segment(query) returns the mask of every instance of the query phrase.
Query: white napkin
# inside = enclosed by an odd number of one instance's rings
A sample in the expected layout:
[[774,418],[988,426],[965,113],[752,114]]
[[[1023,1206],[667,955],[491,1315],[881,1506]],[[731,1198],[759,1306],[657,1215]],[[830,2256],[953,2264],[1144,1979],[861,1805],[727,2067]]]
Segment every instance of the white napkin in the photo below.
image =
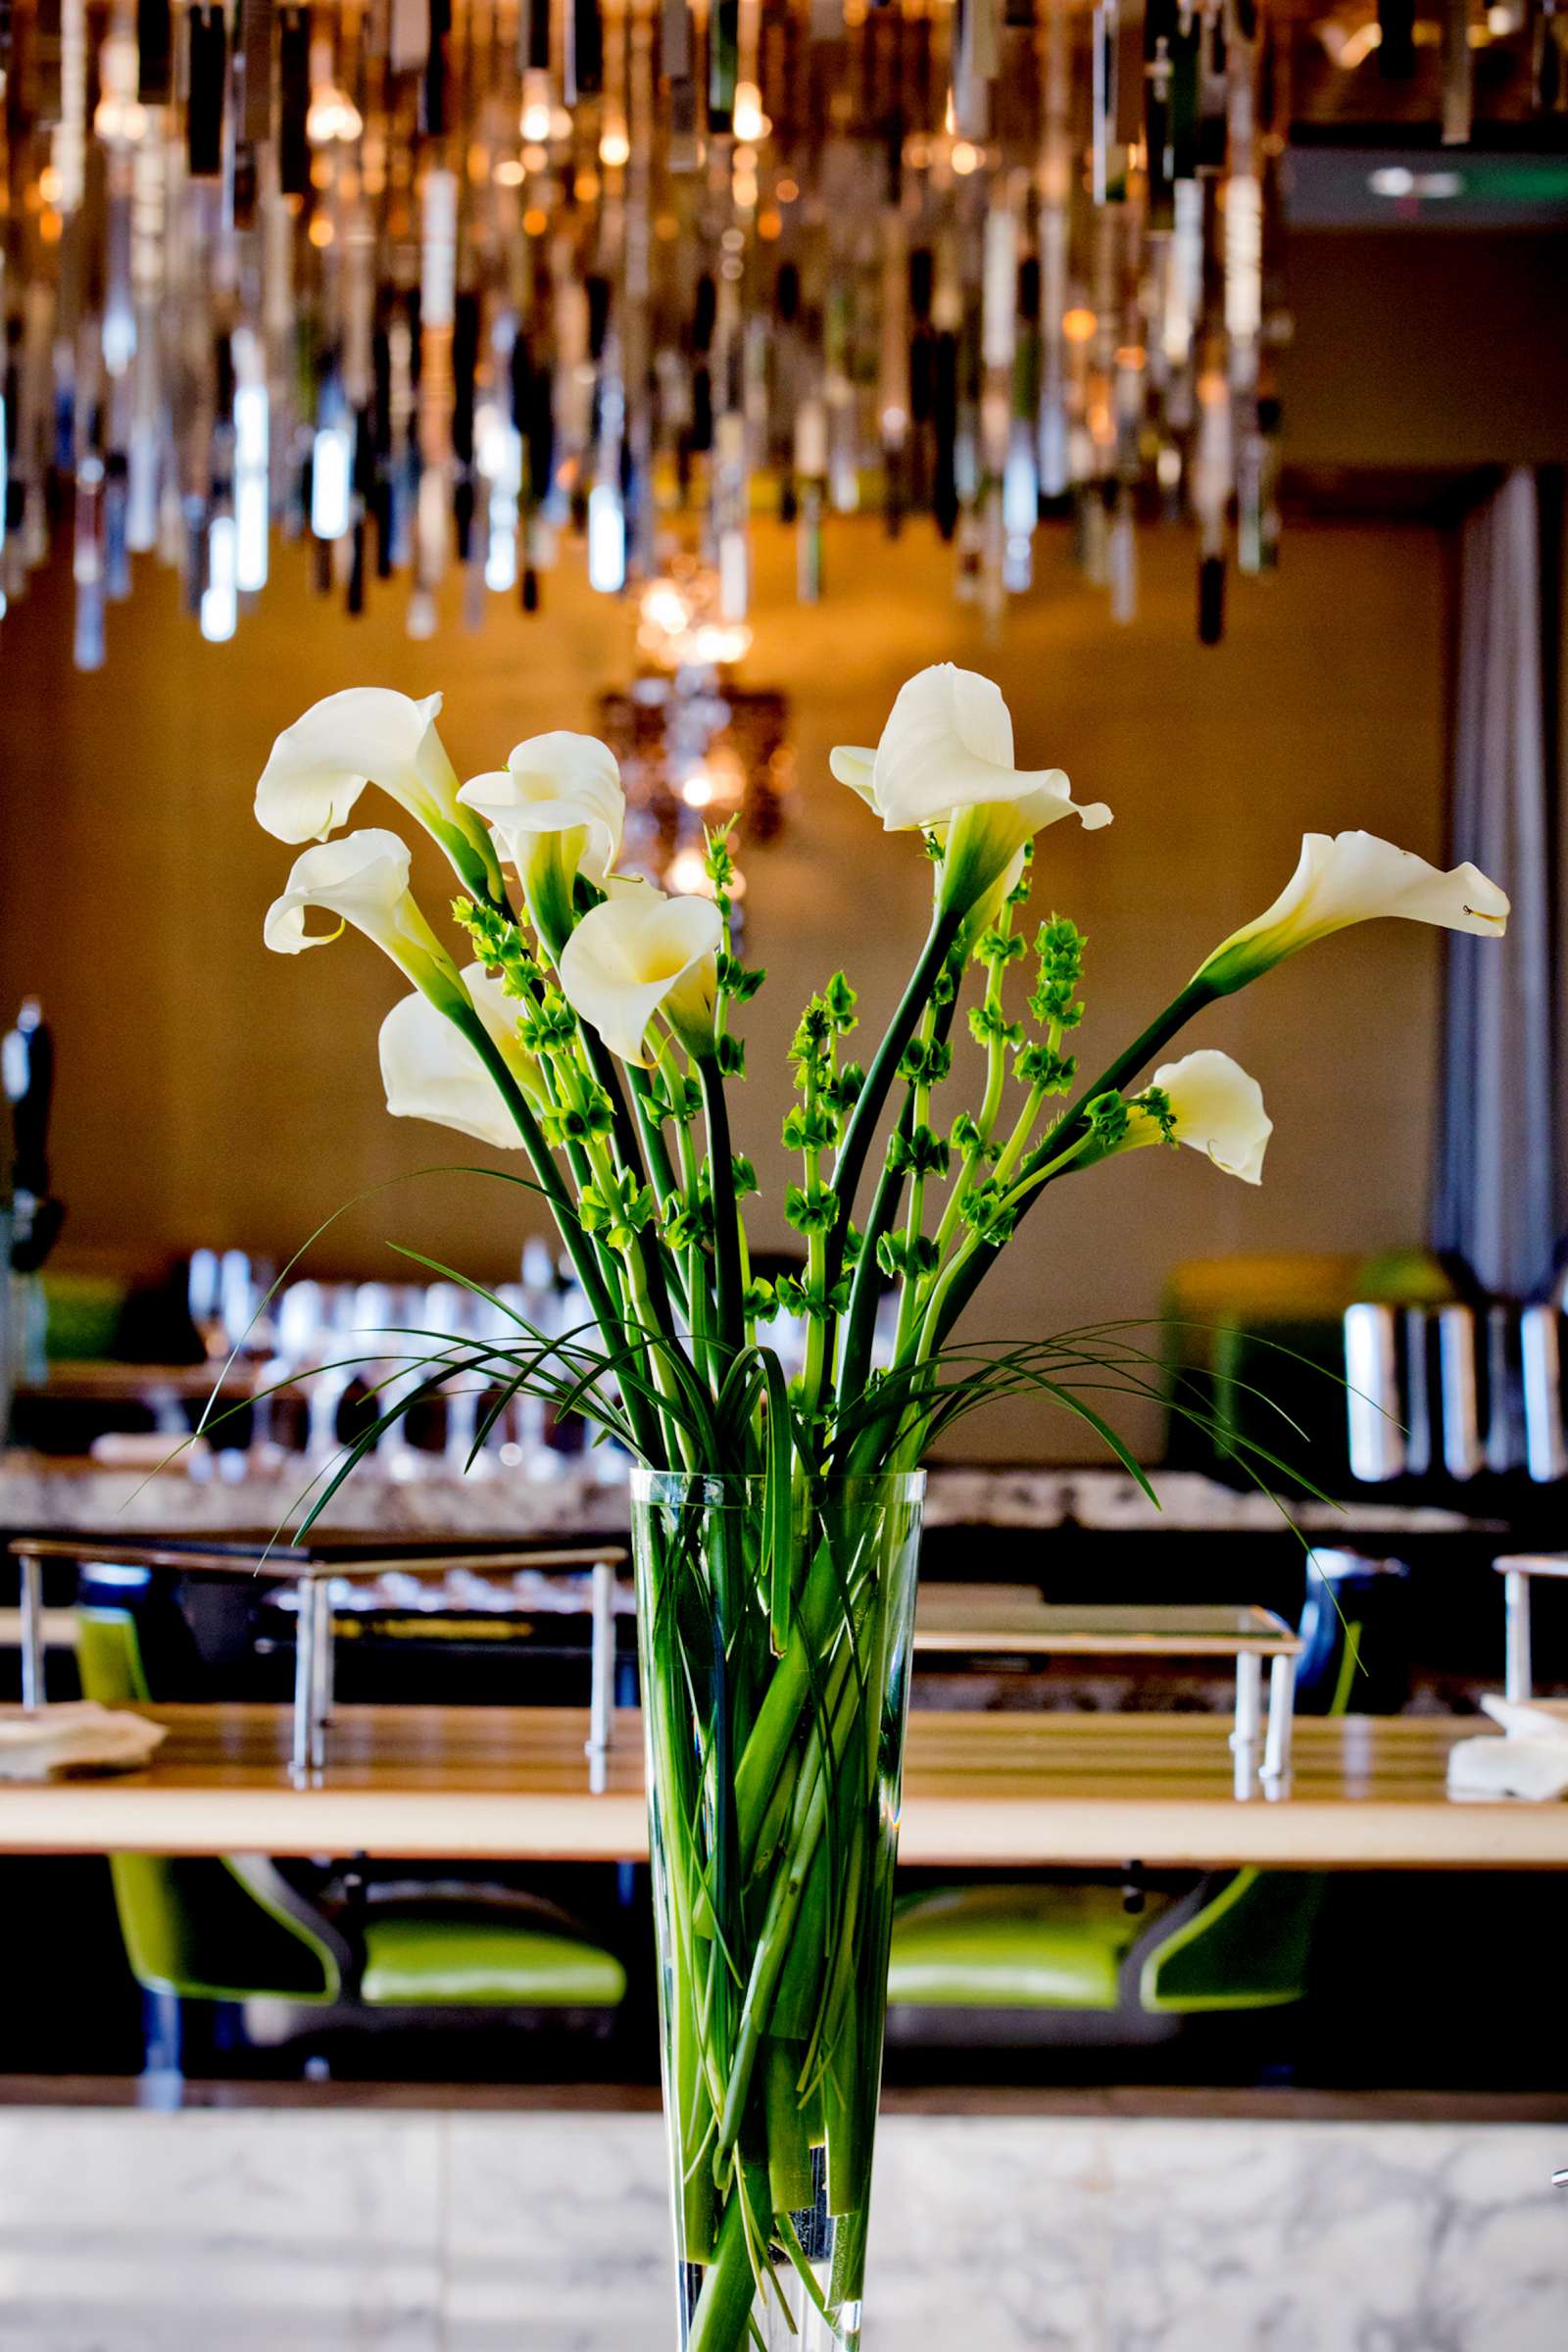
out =
[[1503,1738],[1488,1736],[1458,1741],[1448,1754],[1447,1783],[1450,1795],[1482,1797],[1509,1796],[1540,1801],[1557,1798],[1568,1792],[1568,1702],[1549,1700],[1513,1701],[1492,1692],[1482,1696],[1482,1707],[1501,1726]]
[[94,1701],[56,1702],[31,1710],[13,1705],[0,1706],[0,1780],[36,1780],[57,1772],[135,1770],[145,1764],[165,1738],[165,1728],[134,1714],[108,1709]]

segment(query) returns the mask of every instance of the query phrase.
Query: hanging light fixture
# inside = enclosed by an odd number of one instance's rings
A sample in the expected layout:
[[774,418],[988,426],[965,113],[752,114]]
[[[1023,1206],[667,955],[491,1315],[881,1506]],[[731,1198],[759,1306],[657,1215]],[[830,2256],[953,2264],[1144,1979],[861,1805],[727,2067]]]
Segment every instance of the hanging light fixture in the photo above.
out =
[[[758,514],[780,514],[797,535],[800,596],[831,594],[830,518],[878,511],[891,534],[925,514],[955,547],[955,588],[996,620],[1031,586],[1039,523],[1070,517],[1084,568],[1119,620],[1136,612],[1139,533],[1163,518],[1197,534],[1203,635],[1217,634],[1228,569],[1265,569],[1278,548],[1278,77],[1285,42],[1259,0],[15,0],[0,16],[5,110],[6,499],[0,588],[13,599],[47,554],[63,491],[74,500],[78,660],[101,660],[108,606],[130,592],[133,554],[156,552],[181,571],[187,608],[216,640],[239,634],[278,535],[310,544],[317,587],[355,612],[398,579],[413,634],[431,632],[451,574],[469,624],[499,596],[536,610],[549,568],[573,546],[604,594],[649,588],[666,521],[702,551],[710,629],[745,629]],[[1446,122],[1454,136],[1462,114],[1456,64]]]

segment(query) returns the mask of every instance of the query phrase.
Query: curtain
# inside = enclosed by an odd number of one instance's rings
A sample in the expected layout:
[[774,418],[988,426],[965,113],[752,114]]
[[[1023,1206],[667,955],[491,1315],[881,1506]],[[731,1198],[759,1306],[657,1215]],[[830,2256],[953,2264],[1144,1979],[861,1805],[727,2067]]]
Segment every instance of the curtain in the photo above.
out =
[[1556,779],[1555,535],[1543,485],[1529,470],[1516,470],[1463,523],[1459,569],[1457,667],[1451,776],[1451,851],[1454,860],[1471,859],[1510,892],[1512,910],[1505,947],[1462,934],[1448,937],[1443,1055],[1444,1079],[1433,1220],[1433,1244],[1462,1259],[1484,1291],[1507,1298],[1526,1298],[1550,1283],[1557,1247],[1563,1197],[1557,1155],[1559,1102],[1556,955],[1558,906]]

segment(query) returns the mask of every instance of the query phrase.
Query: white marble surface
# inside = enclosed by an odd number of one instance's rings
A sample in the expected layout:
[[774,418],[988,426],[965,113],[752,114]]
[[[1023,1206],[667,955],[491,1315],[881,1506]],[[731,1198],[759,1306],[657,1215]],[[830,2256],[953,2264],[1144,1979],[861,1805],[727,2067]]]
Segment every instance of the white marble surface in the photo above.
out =
[[[899,2116],[882,2123],[864,2352],[1559,2352],[1568,2339],[1568,2203],[1547,2180],[1568,2155],[1562,2132],[1539,2127]],[[652,2115],[365,2113],[14,2110],[0,2114],[0,2352],[662,2352],[670,2342],[662,2128]]]
[[141,2114],[134,2111],[12,2111],[0,2112],[0,2346],[7,2352],[434,2352],[441,2327],[445,2138],[436,2118],[396,2119],[390,2129],[374,2114]]

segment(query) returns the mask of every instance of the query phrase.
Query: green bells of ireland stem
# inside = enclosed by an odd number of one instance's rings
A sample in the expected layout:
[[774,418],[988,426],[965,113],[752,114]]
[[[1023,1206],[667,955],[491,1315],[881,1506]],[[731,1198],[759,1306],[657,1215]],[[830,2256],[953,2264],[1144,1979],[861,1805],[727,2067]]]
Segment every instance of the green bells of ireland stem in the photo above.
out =
[[[1231,935],[1144,1029],[1086,1081],[1093,945],[1065,912],[1029,924],[1022,907],[1054,861],[1044,835],[1070,813],[1097,834],[1110,811],[1074,802],[1060,769],[1016,767],[1011,719],[995,684],[940,663],[900,691],[874,751],[839,749],[832,770],[933,863],[931,922],[864,1061],[847,1055],[866,1009],[843,972],[811,995],[790,1044],[781,1169],[733,1147],[728,1091],[746,1068],[740,1021],[765,976],[740,962],[730,921],[736,875],[727,835],[708,840],[705,895],[671,898],[619,867],[626,807],[609,748],[567,731],[533,735],[461,788],[433,725],[440,705],[371,688],[329,697],[278,737],[256,794],[261,822],[305,849],[266,921],[268,946],[293,956],[354,927],[378,944],[413,987],[381,1022],[379,1055],[389,1111],[455,1130],[509,1161],[501,1176],[531,1220],[547,1214],[573,1263],[585,1309],[569,1328],[445,1338],[354,1439],[311,1504],[306,1526],[398,1414],[450,1381],[583,1415],[635,1457],[632,1517],[676,2261],[676,2339],[687,2352],[853,2352],[860,2342],[923,1457],[971,1410],[1027,1390],[1070,1411],[1141,1477],[1105,1409],[1106,1394],[1145,1397],[1157,1360],[1120,1323],[1045,1335],[1032,1291],[1024,1336],[954,1336],[990,1268],[1061,1179],[1156,1143],[1187,1147],[1244,1184],[1259,1183],[1272,1128],[1256,1080],[1209,1046],[1162,1059],[1175,1036],[1218,1000],[1330,931],[1384,913],[1485,934],[1504,929],[1507,897],[1471,865],[1446,874],[1368,834],[1307,835],[1296,875],[1267,912]],[[384,829],[332,838],[370,780],[442,844],[459,875],[463,969],[413,900],[407,844]],[[1178,1409],[1260,1482],[1274,1457],[1186,1391]],[[797,1265],[758,1279],[747,1220],[797,1243]]]

